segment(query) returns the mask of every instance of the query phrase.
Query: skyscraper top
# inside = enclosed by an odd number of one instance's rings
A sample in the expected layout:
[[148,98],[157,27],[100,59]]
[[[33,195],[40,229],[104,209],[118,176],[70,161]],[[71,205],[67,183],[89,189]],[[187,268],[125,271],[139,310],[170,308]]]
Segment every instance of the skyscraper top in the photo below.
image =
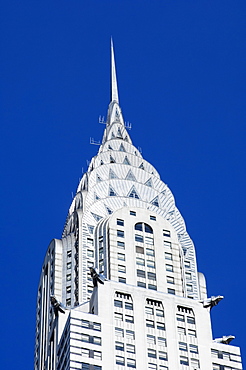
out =
[[111,37],[111,102],[117,102],[119,105],[118,91],[116,73],[115,63],[114,52],[113,41]]

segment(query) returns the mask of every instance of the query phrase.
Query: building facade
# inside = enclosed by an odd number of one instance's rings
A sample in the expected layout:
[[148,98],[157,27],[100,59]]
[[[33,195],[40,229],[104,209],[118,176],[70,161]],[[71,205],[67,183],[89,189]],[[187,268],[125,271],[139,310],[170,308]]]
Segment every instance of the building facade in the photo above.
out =
[[70,369],[97,370],[121,370],[129,368],[147,370],[234,370],[242,368],[239,348],[229,344],[234,337],[223,332],[221,338],[213,339],[211,327],[210,311],[223,297],[207,297],[205,279],[202,273],[198,272],[194,245],[186,230],[185,222],[175,204],[173,195],[154,167],[143,158],[139,150],[133,145],[125,124],[119,103],[113,47],[111,43],[111,97],[104,134],[98,153],[91,161],[87,171],[83,176],[69,210],[61,239],[53,239],[48,248],[43,265],[38,289],[35,355],[35,370],[66,370]]

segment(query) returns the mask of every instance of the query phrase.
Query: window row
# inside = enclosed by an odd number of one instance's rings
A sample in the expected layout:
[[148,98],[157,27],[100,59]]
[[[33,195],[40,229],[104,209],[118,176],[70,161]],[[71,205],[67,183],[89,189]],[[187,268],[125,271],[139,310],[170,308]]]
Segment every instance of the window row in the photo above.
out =
[[115,299],[114,302],[114,306],[119,308],[123,308],[123,307],[128,310],[133,310],[133,303],[129,302],[124,302],[124,305],[123,302],[124,301],[118,300]]
[[136,368],[136,360],[131,358],[127,358],[126,360],[123,356],[116,356],[116,364],[118,365],[125,366],[131,368]]
[[187,321],[188,324],[195,324],[195,317],[193,316],[188,316],[184,317],[186,316],[182,314],[176,314],[176,320],[179,322],[183,322]]
[[[179,342],[179,350],[181,351],[188,352],[188,344],[184,342]],[[191,353],[195,353],[198,354],[198,346],[193,344],[189,344],[189,350]]]
[[81,352],[83,357],[89,358],[93,358],[98,360],[102,360],[102,353],[101,351],[97,351],[86,348],[82,348],[82,351]]
[[82,370],[102,370],[102,367],[97,365],[94,365],[86,363],[82,363]]
[[148,333],[147,338],[147,343],[150,344],[156,345],[157,343],[160,346],[162,346],[166,347],[167,345],[166,338],[162,337],[159,337],[155,338],[157,337],[153,335],[149,335]]
[[125,337],[127,339],[134,340],[135,338],[135,332],[131,330],[125,330],[121,328],[115,327],[115,336],[120,337],[118,338],[123,338]]
[[177,327],[177,329],[178,333],[182,335],[186,335],[186,333],[190,336],[192,337],[196,337],[197,336],[196,334],[196,330],[190,329],[187,330],[187,333],[186,330],[184,327]]
[[146,327],[151,328],[155,328],[155,327],[159,330],[165,331],[165,323],[161,322],[156,322],[156,323],[152,320],[146,320]]
[[224,365],[217,364],[213,363],[212,366],[213,366],[212,369],[215,370],[237,370],[236,368]]
[[[125,322],[130,323],[134,323],[134,317],[131,315],[125,315]],[[123,321],[123,314],[121,313],[115,312],[114,315],[114,317],[116,320]]]
[[148,284],[148,286],[146,286],[146,283],[141,281],[137,281],[137,286],[139,287],[146,288],[146,287],[151,290],[157,290],[157,286],[153,284]]
[[[200,368],[200,364],[198,359],[190,359],[190,364],[193,368],[195,367],[196,369]],[[184,356],[180,356],[180,364],[183,365],[189,366],[189,361],[188,357]]]
[[102,342],[101,337],[92,336],[87,334],[82,334],[81,337],[81,341],[83,342],[99,345],[101,345]]
[[135,345],[131,344],[125,344],[122,342],[116,341],[115,344],[115,349],[118,351],[125,351],[126,349],[126,352],[135,354]]
[[154,349],[148,348],[147,351],[148,357],[153,358],[159,358],[159,360],[163,360],[167,361],[168,360],[167,353],[168,352],[161,351],[157,351]]
[[213,349],[211,351],[212,357],[227,360],[238,362],[241,362],[241,357],[238,355],[227,352],[217,350]]
[[152,363],[148,363],[148,370],[168,370],[168,367],[163,365],[159,365]]

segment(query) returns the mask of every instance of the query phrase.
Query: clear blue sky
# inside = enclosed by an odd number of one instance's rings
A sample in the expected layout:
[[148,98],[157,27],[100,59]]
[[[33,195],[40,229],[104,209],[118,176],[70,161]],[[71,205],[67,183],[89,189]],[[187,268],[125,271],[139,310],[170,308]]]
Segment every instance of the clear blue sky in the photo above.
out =
[[125,120],[132,122],[131,136],[135,145],[141,147],[145,158],[157,168],[163,181],[167,183],[173,192],[177,205],[185,220],[189,234],[195,243],[199,269],[206,275],[209,295],[223,294],[226,298],[212,310],[214,337],[231,334],[237,336],[232,344],[241,346],[243,354],[246,354],[245,327],[245,216],[246,212],[245,193],[245,112],[246,2],[238,0],[183,0],[61,1],[11,0],[1,1],[0,20],[0,57],[1,183],[1,314],[2,324],[0,368],[24,370],[33,368],[36,292],[42,261],[51,238],[60,237],[71,200],[71,192],[75,192],[81,173],[87,169],[86,161],[96,154],[98,148],[89,144],[90,137],[100,141],[104,126],[98,123],[98,115],[106,115],[109,98],[109,85],[110,35],[114,38],[120,99]]

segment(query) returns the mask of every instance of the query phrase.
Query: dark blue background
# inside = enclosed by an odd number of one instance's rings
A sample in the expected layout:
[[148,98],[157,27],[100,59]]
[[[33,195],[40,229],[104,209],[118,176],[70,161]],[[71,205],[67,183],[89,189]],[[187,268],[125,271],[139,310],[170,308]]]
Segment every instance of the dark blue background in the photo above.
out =
[[62,1],[11,0],[1,1],[0,20],[1,30],[0,46],[1,54],[0,65],[1,85],[0,89],[1,213],[1,343],[0,369],[33,369],[36,291],[43,258],[51,238],[60,238],[68,208],[82,173],[87,167],[86,161],[96,154],[98,148],[89,144],[89,137],[100,141],[104,127],[98,123],[98,115],[105,115],[109,101],[110,35],[114,38],[120,98],[125,120],[132,122],[131,136],[135,145],[142,148],[144,157],[157,168],[163,180],[173,191],[177,205],[186,222],[188,231],[196,246],[199,270],[206,274],[209,295],[223,294],[225,298],[212,312],[214,338],[230,334],[237,336],[231,344],[240,345],[245,354],[245,335],[245,184],[245,70],[246,2],[238,0],[217,0],[107,1],[86,1],[80,0]]

